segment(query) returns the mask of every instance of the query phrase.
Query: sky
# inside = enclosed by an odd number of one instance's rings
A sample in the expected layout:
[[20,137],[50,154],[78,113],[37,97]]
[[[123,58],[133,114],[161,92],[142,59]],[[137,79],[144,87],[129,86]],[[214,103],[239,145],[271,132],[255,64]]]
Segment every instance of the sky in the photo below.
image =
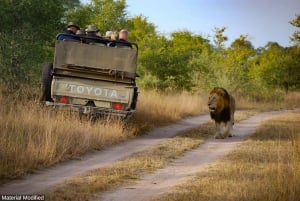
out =
[[[219,28],[224,27],[228,28],[224,33],[229,39],[227,43],[228,45],[241,35],[248,35],[248,38],[254,47],[263,47],[270,41],[277,42],[282,46],[287,47],[292,45],[289,38],[297,29],[288,22],[296,18],[296,14],[300,14],[300,0],[126,0],[128,6],[127,11],[130,16],[142,15],[147,17],[148,21],[156,26],[156,30],[161,34],[167,35],[175,31],[179,31],[188,30],[195,34],[199,34],[212,41],[213,31],[215,27]],[[90,0],[81,0],[87,2]]]

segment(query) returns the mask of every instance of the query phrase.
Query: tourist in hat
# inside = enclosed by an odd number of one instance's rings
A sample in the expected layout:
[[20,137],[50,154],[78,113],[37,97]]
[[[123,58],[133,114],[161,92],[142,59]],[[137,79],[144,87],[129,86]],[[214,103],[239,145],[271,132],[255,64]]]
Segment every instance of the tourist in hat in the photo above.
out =
[[86,36],[86,32],[85,29],[81,28],[82,29],[77,30],[76,35],[81,36]]
[[97,42],[97,39],[102,39],[102,38],[99,33],[99,29],[94,25],[88,25],[87,29],[86,30],[87,36],[90,37],[86,39],[87,44],[88,43],[92,43]]
[[80,28],[82,29],[77,30],[76,35],[80,37],[81,38],[79,38],[81,42],[86,43],[86,37],[85,39],[86,33],[86,32],[84,28]]
[[74,36],[79,29],[80,31],[80,27],[74,22],[69,22],[67,26],[67,29],[64,34],[59,35],[57,39],[60,40],[80,40],[76,37],[74,37]]
[[96,34],[100,31],[99,30],[95,25],[88,25],[87,30],[86,28],[86,32],[88,36],[93,36],[95,37],[100,36]]

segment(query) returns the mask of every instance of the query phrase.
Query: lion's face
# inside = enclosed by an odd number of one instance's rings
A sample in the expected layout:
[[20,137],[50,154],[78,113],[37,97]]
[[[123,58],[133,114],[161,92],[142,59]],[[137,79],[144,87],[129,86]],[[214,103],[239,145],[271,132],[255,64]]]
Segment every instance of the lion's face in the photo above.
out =
[[222,111],[224,107],[224,98],[218,94],[217,93],[213,93],[209,95],[208,105],[210,113],[216,113]]

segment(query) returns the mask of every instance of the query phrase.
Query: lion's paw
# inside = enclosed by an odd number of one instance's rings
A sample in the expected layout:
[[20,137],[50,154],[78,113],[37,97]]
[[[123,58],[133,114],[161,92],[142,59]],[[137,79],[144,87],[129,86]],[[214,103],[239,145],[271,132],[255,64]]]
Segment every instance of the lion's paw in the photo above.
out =
[[217,133],[215,136],[215,139],[224,139],[224,137],[221,133]]

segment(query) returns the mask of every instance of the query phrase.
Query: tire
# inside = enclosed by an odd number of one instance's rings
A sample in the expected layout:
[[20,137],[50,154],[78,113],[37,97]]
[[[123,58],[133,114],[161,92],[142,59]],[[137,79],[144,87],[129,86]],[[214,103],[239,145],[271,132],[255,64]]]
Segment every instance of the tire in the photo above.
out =
[[138,87],[136,86],[134,87],[134,91],[131,107],[131,109],[135,110],[136,108],[137,103],[138,99]]
[[42,72],[42,82],[41,84],[42,88],[42,92],[41,101],[49,101],[53,102],[52,98],[51,97],[51,86],[52,78],[53,68],[53,64],[51,63],[47,63],[45,64],[44,64]]

